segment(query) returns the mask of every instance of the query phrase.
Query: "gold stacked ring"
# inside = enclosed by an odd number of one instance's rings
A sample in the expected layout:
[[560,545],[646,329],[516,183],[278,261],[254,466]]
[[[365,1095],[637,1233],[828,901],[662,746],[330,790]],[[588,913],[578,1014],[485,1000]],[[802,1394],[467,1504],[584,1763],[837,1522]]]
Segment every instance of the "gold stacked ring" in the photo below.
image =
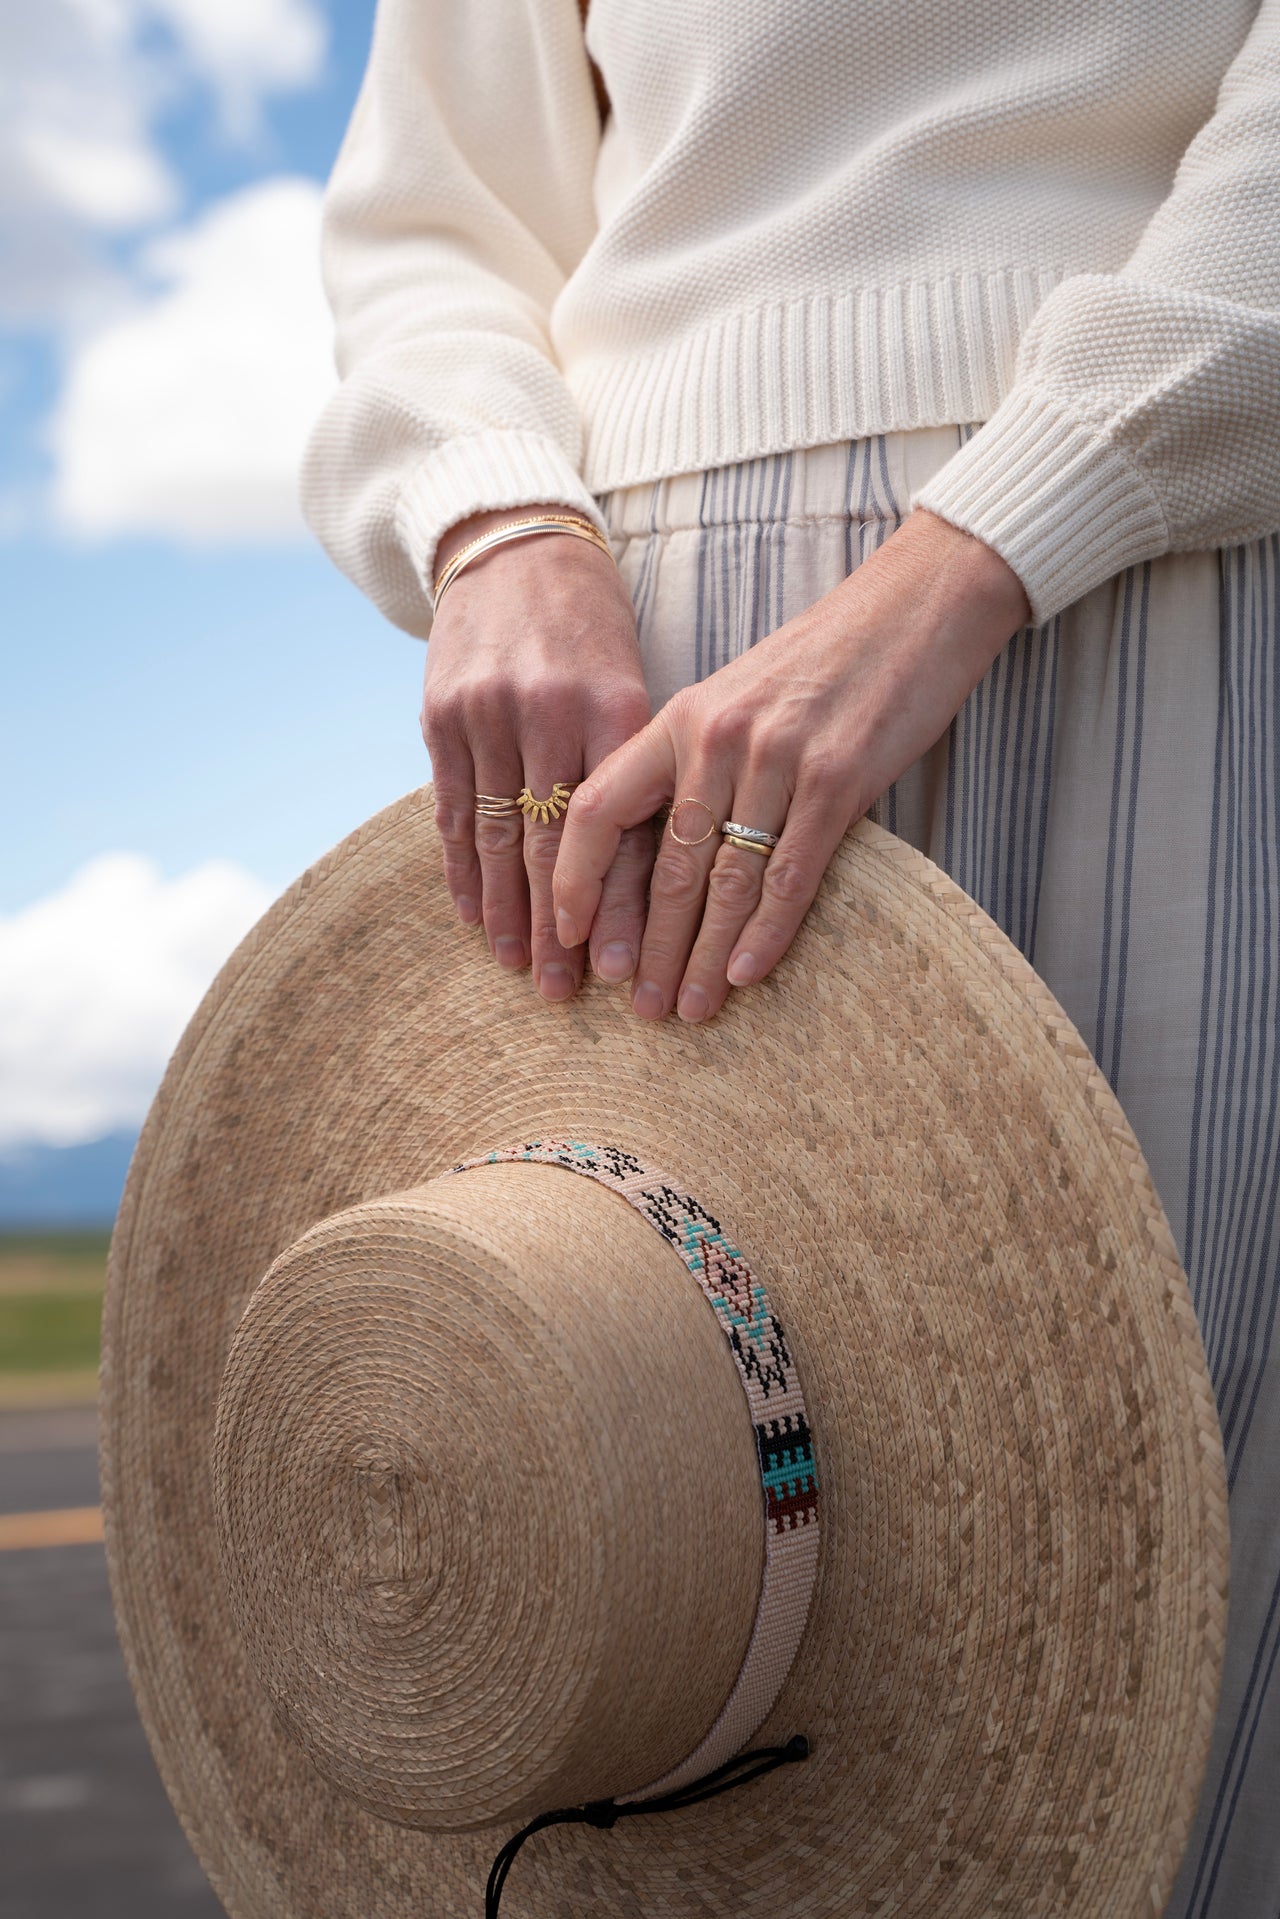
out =
[[559,819],[566,810],[569,798],[579,782],[555,782],[549,796],[543,799],[536,798],[527,785],[522,788],[517,803],[527,820],[531,822],[536,819],[543,825]]
[[754,852],[767,859],[777,845],[780,836],[763,829],[748,826],[728,820],[721,829],[724,840],[736,847]]
[[516,797],[493,796],[476,793],[474,797],[474,812],[481,817],[501,818],[508,817],[520,811],[519,801]]

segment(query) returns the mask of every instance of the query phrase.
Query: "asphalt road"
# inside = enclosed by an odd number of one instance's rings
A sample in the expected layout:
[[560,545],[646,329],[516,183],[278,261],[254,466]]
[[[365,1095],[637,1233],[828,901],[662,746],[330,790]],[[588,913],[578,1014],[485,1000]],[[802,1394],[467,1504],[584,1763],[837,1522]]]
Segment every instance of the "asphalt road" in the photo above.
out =
[[[164,1794],[135,1711],[113,1625],[103,1549],[99,1544],[0,1551],[0,1919],[221,1919],[222,1908],[207,1885]],[[92,1412],[0,1413],[0,1515],[95,1505],[98,1497]]]

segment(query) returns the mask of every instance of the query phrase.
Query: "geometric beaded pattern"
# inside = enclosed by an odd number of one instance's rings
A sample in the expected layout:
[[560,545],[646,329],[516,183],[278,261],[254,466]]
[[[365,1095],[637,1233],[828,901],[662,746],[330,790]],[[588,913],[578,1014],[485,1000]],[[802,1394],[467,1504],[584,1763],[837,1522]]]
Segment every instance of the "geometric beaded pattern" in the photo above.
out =
[[741,1250],[702,1203],[623,1148],[551,1138],[499,1149],[451,1168],[456,1173],[483,1164],[517,1161],[551,1164],[587,1175],[616,1191],[645,1216],[678,1254],[709,1302],[732,1352],[755,1432],[765,1523],[765,1560],[754,1626],[739,1675],[716,1721],[694,1752],[660,1779],[625,1797],[635,1802],[690,1783],[741,1751],[770,1711],[793,1662],[807,1618],[816,1575],[819,1537],[819,1495],[811,1432],[801,1389],[782,1326],[772,1309],[763,1284]]

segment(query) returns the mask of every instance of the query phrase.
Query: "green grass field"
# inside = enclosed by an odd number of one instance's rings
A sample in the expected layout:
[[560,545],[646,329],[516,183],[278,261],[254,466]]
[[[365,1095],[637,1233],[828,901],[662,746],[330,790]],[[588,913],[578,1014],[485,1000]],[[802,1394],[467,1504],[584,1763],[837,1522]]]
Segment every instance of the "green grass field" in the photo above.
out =
[[0,1234],[0,1404],[91,1397],[98,1360],[99,1324],[109,1234],[104,1231],[36,1234]]

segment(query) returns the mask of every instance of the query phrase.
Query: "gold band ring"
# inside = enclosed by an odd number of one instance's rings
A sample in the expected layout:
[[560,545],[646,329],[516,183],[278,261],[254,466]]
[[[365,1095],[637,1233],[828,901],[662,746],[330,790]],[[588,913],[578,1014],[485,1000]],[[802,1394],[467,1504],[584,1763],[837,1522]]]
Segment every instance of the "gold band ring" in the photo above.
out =
[[725,842],[743,850],[749,850],[766,859],[772,855],[773,847],[731,832],[726,829],[723,835]]
[[[672,804],[668,818],[669,830],[673,839],[678,844],[691,847],[701,844],[721,829],[711,808],[704,802],[692,796],[687,796],[677,800]],[[708,813],[712,823],[707,832],[695,839],[687,839],[677,834],[673,823],[675,814],[685,803],[697,806]]]
[[528,821],[537,820],[544,825],[553,820],[558,820],[566,810],[569,798],[579,782],[555,782],[549,796],[540,800],[535,797],[527,785],[522,788],[517,803]]
[[474,797],[474,811],[478,816],[497,818],[508,817],[520,811],[518,799],[514,797],[494,796],[477,793]]

